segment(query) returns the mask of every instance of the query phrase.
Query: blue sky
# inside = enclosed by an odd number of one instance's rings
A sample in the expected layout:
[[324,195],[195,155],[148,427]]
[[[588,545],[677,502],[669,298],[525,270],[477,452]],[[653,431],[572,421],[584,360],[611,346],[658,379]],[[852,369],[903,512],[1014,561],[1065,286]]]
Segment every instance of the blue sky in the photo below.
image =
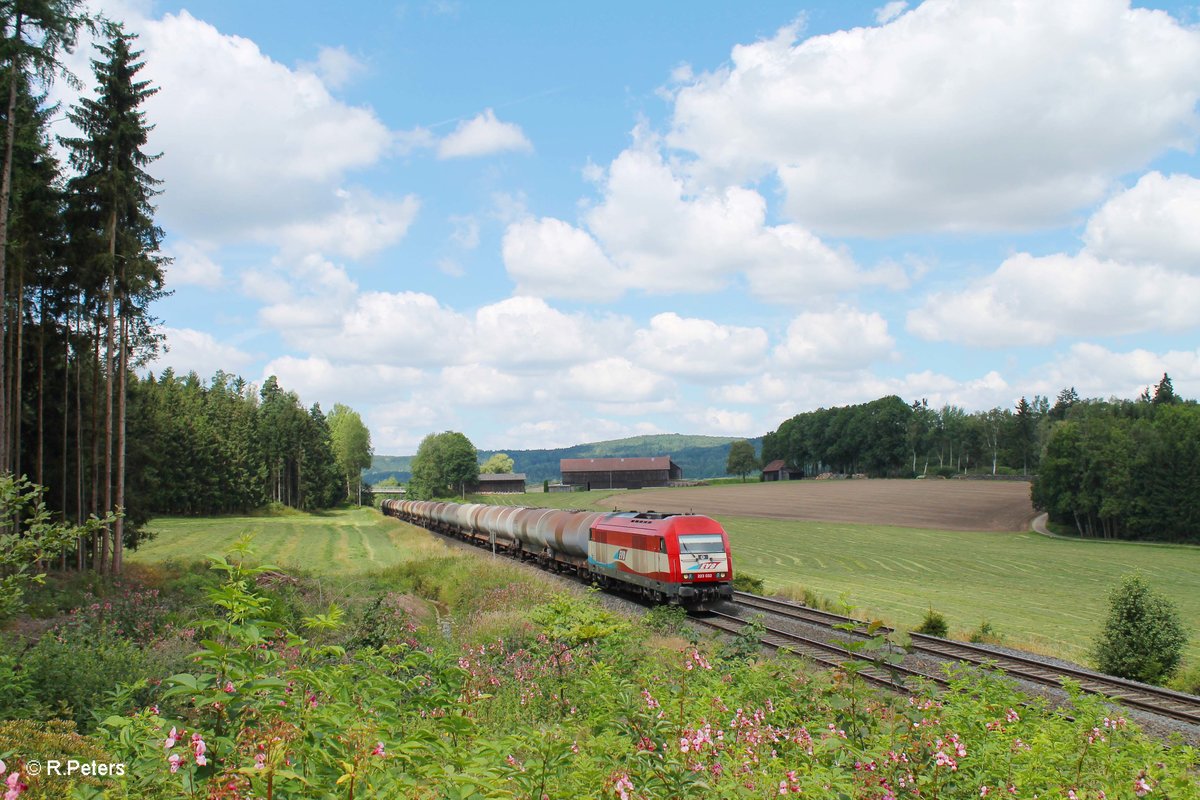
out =
[[[147,105],[163,188],[158,217],[167,234],[171,296],[155,307],[170,349],[149,370],[234,371],[257,383],[272,373],[309,403],[345,402],[363,413],[378,453],[410,454],[429,431],[461,430],[483,449],[548,447],[658,431],[757,436],[801,410],[866,401],[887,394],[983,409],[1074,386],[1083,396],[1132,396],[1168,371],[1182,395],[1200,396],[1200,116],[1200,12],[1196,4],[1113,0],[866,2],[511,3],[459,2],[123,2],[97,5],[141,36],[146,76],[161,90]],[[89,83],[83,47],[75,70]]]

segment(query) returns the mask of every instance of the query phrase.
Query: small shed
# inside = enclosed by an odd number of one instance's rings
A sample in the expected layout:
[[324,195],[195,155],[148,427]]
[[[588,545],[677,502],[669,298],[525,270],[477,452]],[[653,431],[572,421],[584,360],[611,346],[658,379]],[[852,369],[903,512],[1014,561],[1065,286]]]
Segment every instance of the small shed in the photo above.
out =
[[781,459],[777,459],[764,466],[762,470],[763,481],[770,481],[791,480],[801,475],[795,474],[786,466],[785,461]]
[[472,491],[482,494],[515,493],[524,493],[526,486],[526,473],[480,473],[476,487]]

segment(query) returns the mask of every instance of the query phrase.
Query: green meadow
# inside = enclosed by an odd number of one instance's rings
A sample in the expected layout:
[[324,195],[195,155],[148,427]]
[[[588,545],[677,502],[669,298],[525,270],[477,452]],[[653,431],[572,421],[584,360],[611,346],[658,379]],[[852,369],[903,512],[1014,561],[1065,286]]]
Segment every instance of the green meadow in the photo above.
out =
[[[1108,593],[1123,574],[1136,570],[1176,603],[1191,634],[1187,659],[1200,663],[1200,547],[1058,539],[1031,533],[957,532],[856,524],[719,517],[731,537],[736,569],[764,579],[769,589],[801,597],[805,589],[827,600],[852,606],[854,615],[875,617],[903,630],[915,627],[930,606],[947,617],[953,634],[964,639],[985,621],[1009,644],[1086,661],[1087,649],[1105,615]],[[199,559],[222,551],[243,534],[254,533],[256,550],[264,561],[321,574],[345,575],[371,571],[414,558],[445,552],[445,545],[433,536],[364,508],[315,514],[205,518],[158,518],[150,524],[157,537],[131,556],[146,561]],[[606,492],[585,494],[534,494],[473,498],[508,504],[604,509]]]
[[1187,656],[1193,664],[1200,658],[1200,547],[1059,539],[1031,533],[959,532],[838,523],[781,521],[752,518],[722,518],[735,553],[735,568],[765,579],[769,588],[798,594],[800,586],[830,600],[844,599],[861,615],[878,617],[899,628],[915,628],[930,606],[947,617],[954,635],[964,638],[985,620],[1010,644],[1081,660],[1102,623],[1109,592],[1127,572],[1140,571],[1156,589],[1173,599],[1192,635]]
[[211,554],[224,553],[230,545],[246,534],[253,534],[255,552],[262,561],[284,567],[294,567],[316,574],[344,575],[380,569],[408,560],[445,552],[446,545],[420,530],[383,516],[373,508],[335,510],[313,514],[289,513],[281,516],[157,517],[147,526],[157,536],[128,557],[133,561],[200,560]]
[[[954,636],[965,639],[985,621],[1011,645],[1083,661],[1107,610],[1107,595],[1124,574],[1136,570],[1176,603],[1191,634],[1187,657],[1191,663],[1200,663],[1200,547],[1051,538],[1034,533],[962,532],[873,525],[718,516],[731,538],[735,569],[764,579],[769,590],[801,597],[806,589],[827,600],[852,606],[856,615],[882,619],[890,625],[907,630],[917,626],[930,607],[946,616]],[[611,492],[495,496],[486,500],[505,504],[606,509]]]

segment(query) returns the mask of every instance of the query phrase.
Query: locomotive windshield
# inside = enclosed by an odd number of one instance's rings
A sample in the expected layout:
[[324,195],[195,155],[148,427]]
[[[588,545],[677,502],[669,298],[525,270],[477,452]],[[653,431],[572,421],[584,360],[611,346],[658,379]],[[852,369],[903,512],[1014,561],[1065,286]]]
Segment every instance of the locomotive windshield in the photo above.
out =
[[724,545],[722,536],[718,534],[712,535],[683,535],[679,537],[680,550],[681,554],[707,554],[724,552]]

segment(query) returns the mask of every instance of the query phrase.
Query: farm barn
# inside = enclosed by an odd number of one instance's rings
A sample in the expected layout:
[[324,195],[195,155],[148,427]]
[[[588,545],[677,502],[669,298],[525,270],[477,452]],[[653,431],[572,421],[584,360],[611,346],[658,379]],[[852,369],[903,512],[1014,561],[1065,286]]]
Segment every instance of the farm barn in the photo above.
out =
[[563,484],[583,485],[588,489],[620,488],[637,489],[648,487],[666,487],[673,481],[682,480],[683,470],[667,456],[657,457],[595,458],[560,459],[560,468]]
[[482,494],[515,493],[524,493],[526,484],[526,473],[481,473],[478,478],[478,484],[472,491]]

